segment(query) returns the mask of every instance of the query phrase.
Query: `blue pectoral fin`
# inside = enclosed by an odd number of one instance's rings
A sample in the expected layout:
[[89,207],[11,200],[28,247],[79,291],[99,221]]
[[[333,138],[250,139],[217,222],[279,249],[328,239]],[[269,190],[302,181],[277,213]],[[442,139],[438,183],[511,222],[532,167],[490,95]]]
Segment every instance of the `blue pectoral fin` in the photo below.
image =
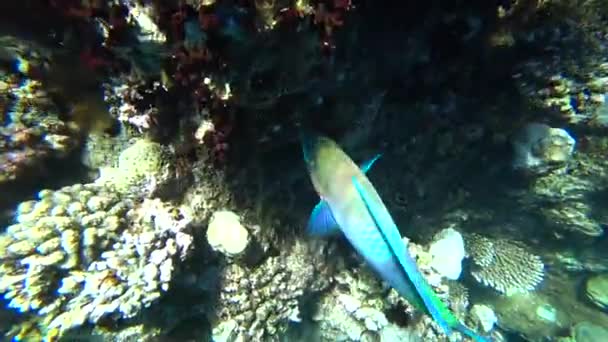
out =
[[315,236],[324,237],[334,235],[340,232],[339,226],[334,218],[330,208],[327,202],[322,199],[315,207],[312,212],[309,219],[307,229],[307,233]]
[[363,173],[367,173],[371,168],[376,161],[381,157],[381,154],[377,154],[371,159],[366,161],[360,165],[360,169],[361,169]]
[[359,181],[353,176],[353,183],[372,218],[386,243],[388,244],[393,254],[397,259],[409,280],[414,286],[419,296],[422,300],[429,314],[437,323],[448,336],[451,332],[451,328],[441,313],[441,308],[437,305],[443,305],[440,301],[436,302],[433,301],[432,290],[418,269],[416,263],[410,255],[401,239],[399,231],[391,216],[383,206],[375,205]]

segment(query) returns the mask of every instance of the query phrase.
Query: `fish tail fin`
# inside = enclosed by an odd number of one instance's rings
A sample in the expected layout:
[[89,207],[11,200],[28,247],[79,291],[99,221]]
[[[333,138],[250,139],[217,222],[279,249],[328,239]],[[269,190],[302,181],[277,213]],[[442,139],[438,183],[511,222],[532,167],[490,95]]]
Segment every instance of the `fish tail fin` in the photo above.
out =
[[459,322],[452,327],[456,330],[472,339],[473,341],[478,342],[491,342],[491,339],[487,337],[482,336],[478,334],[463,324]]

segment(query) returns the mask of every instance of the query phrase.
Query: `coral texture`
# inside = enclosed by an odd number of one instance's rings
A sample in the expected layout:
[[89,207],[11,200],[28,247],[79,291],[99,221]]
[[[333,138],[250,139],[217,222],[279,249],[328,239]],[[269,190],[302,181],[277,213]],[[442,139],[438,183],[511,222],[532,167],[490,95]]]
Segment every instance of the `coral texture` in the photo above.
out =
[[40,192],[36,201],[23,202],[19,206],[15,224],[9,226],[6,232],[0,236],[0,290],[10,302],[9,306],[24,312],[36,313],[37,323],[48,337],[61,334],[86,322],[98,322],[102,317],[132,318],[159,297],[167,289],[179,262],[185,258],[191,247],[192,237],[187,233],[190,217],[187,213],[157,200],[145,200],[140,205],[124,199],[111,188],[91,184],[68,186],[57,191],[45,190]]
[[96,182],[101,184],[106,183],[112,184],[116,189],[122,193],[148,197],[157,194],[162,193],[175,178],[174,156],[164,145],[144,139],[137,139],[133,144],[120,153],[117,167],[102,168],[100,175]]
[[299,301],[304,293],[318,291],[327,286],[328,278],[324,273],[315,253],[310,251],[306,245],[301,243],[297,243],[292,249],[276,257],[271,257],[252,271],[236,264],[229,265],[223,273],[221,281],[223,288],[220,294],[217,310],[218,317],[211,319],[219,325],[226,322],[235,321],[233,334],[243,339],[253,341],[266,340],[275,340],[280,334],[286,330],[289,320],[299,321]]
[[474,266],[470,272],[477,281],[498,291],[507,295],[519,292],[526,292],[534,290],[543,279],[544,275],[544,265],[540,257],[533,254],[512,241],[501,239],[492,239],[476,234],[470,234],[465,237],[468,254]]
[[515,155],[513,163],[513,167],[535,173],[543,173],[556,168],[564,166],[569,160],[574,150],[575,140],[571,137],[567,131],[557,128],[553,128],[545,124],[531,123],[525,126],[516,135],[513,140]]
[[16,75],[6,74],[0,70],[0,124],[0,176],[0,184],[17,179],[26,171],[35,170],[47,157],[59,157],[64,156],[75,148],[78,142],[78,131],[77,126],[63,121],[59,118],[58,110],[44,90],[40,81],[28,79],[20,80]]

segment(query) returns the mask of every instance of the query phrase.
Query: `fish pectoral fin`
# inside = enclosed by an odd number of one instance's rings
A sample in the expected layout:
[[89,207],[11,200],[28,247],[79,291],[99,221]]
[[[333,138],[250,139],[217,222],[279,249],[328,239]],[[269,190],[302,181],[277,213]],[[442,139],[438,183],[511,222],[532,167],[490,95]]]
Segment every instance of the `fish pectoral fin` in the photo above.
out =
[[364,162],[360,165],[360,169],[361,169],[363,173],[367,173],[371,168],[376,161],[381,157],[381,154],[377,154],[371,159]]
[[315,207],[312,212],[309,219],[307,229],[307,233],[311,235],[323,237],[334,235],[340,232],[340,228],[335,219],[328,204],[325,200],[321,200]]

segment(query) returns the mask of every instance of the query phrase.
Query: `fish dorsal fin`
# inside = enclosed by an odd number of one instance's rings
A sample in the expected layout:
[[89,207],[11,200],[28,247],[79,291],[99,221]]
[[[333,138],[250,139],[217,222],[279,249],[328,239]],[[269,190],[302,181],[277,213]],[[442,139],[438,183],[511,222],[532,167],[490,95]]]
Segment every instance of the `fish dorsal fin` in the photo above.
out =
[[[372,205],[371,201],[365,190],[354,175],[352,181],[367,209],[383,238],[402,267],[407,276],[416,289],[418,294],[422,300],[430,316],[437,322],[448,336],[451,332],[451,327],[443,316],[446,312],[451,315],[448,309],[439,298],[435,296],[433,291],[419,271],[416,263],[407,250],[405,245],[402,241],[397,227],[388,213],[383,215],[377,206]],[[390,217],[384,217],[388,214]]]
[[363,173],[367,173],[371,168],[376,161],[381,157],[381,154],[377,154],[371,159],[364,162],[360,165],[360,169],[361,169]]
[[327,202],[325,200],[321,200],[314,208],[311,214],[308,222],[307,231],[308,234],[316,236],[323,237],[334,235],[340,232],[339,226],[336,221]]

